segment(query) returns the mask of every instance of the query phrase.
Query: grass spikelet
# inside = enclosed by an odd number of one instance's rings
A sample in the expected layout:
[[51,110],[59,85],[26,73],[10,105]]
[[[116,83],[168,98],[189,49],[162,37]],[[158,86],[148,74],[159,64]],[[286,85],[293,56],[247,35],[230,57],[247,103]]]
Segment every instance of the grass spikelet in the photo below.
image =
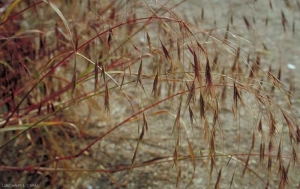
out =
[[279,188],[286,188],[284,187],[288,186],[289,182],[288,177],[288,168],[286,168],[282,165],[280,169],[280,173],[279,171],[280,177],[280,181]]
[[232,186],[235,174],[234,172],[231,178],[230,185],[230,189]]
[[239,59],[240,55],[240,47],[238,47],[236,55],[234,61],[233,65],[231,69],[231,70],[233,73],[236,69],[236,65]]
[[219,189],[220,188],[220,184],[222,173],[222,166],[220,170],[219,169],[217,180],[215,185],[215,189]]
[[269,6],[272,11],[273,9],[273,7],[272,2],[273,1],[269,0]]
[[270,122],[269,129],[269,136],[272,137],[273,137],[276,131],[277,126],[276,128],[276,122],[273,114],[271,112],[269,115],[269,124]]
[[250,79],[254,78],[255,65],[253,64],[250,69],[249,78]]
[[267,167],[269,175],[271,173],[272,165],[272,159],[270,155],[268,158],[268,162]]
[[142,72],[143,68],[143,62],[141,58],[141,61],[138,71],[136,83],[138,83],[142,84],[141,79]]
[[265,43],[262,43],[263,47],[265,51],[268,51],[268,49]]
[[225,104],[225,102],[227,95],[227,87],[223,87],[221,94],[221,100],[222,104]]
[[175,167],[178,172],[180,168],[179,166],[178,155],[179,157],[178,152],[179,140],[177,140],[175,146],[173,154],[173,162]]
[[144,113],[143,114],[143,126],[145,129],[145,131],[148,131],[148,122],[146,117]]
[[205,110],[206,108],[204,99],[202,94],[200,93],[199,103],[200,107],[199,105],[200,109],[200,117],[204,119],[205,119]]
[[260,145],[260,162],[263,162],[265,155],[265,144],[262,142]]
[[289,135],[292,137],[291,139],[292,140],[292,138],[294,139],[295,142],[296,140],[293,138],[294,135],[293,136],[294,129],[292,124],[290,120],[286,114],[287,113],[282,112],[282,114],[287,124],[289,132]]
[[229,28],[229,23],[228,21],[227,25],[224,38],[224,42],[226,42],[228,40]]
[[282,160],[282,150],[281,152],[282,148],[281,141],[282,143],[281,139],[278,146],[277,158],[277,162]]
[[108,35],[107,42],[109,49],[111,48],[111,44],[112,38],[113,33],[112,30],[109,30]]
[[255,149],[254,148],[255,142],[255,133],[253,131],[252,135],[252,139],[251,150]]
[[195,51],[188,45],[187,46],[191,54],[194,56]]
[[247,159],[245,163],[245,165],[242,173],[242,177],[244,177],[246,170],[250,167],[248,166],[251,154],[251,149],[250,149],[248,154]]
[[38,53],[39,57],[43,57],[46,53],[45,46],[46,45],[45,42],[45,37],[41,34],[40,33],[39,40],[39,52]]
[[180,124],[181,116],[181,101],[179,107],[180,108],[178,108],[175,120],[173,126],[172,133],[174,133],[175,128],[179,130],[180,128],[181,122]]
[[172,59],[169,53],[169,52],[165,46],[162,42],[163,41],[160,41],[164,54],[166,58],[170,64],[170,67],[169,71],[173,71],[174,68],[173,65]]
[[191,144],[188,138],[187,137],[188,148],[190,157],[192,161],[193,169],[194,173],[193,171],[193,176],[195,174],[196,166],[196,161],[193,149]]
[[294,166],[297,164],[295,163],[299,163],[299,160],[298,155],[294,147],[293,146],[292,155],[292,161]]
[[260,54],[258,53],[256,57],[255,63],[254,61],[253,63],[250,70],[249,77],[251,79],[253,79],[258,72],[260,67],[261,62],[260,59]]
[[197,45],[207,58],[208,58],[207,52],[206,51],[204,47],[197,41],[196,42]]
[[[206,81],[207,89],[208,89],[210,94],[211,94],[211,90],[213,85],[212,80],[211,70],[209,62],[209,60],[207,57],[206,66],[206,73],[205,71]],[[195,70],[196,72],[196,69]]]
[[278,81],[282,80],[281,79],[281,67],[279,67],[277,77]]
[[244,106],[244,103],[242,99],[241,95],[236,84],[236,82],[234,82],[233,98],[234,104],[234,106],[237,110],[238,104],[238,98],[240,101]]
[[252,27],[251,26],[248,20],[244,15],[243,17],[244,21],[246,26],[248,30],[249,31],[250,31]]
[[165,46],[162,42],[163,41],[160,41],[163,51],[164,54],[167,60],[170,60],[171,58],[170,54],[169,53],[169,52]]
[[268,147],[268,152],[271,153],[274,148],[274,146],[272,140],[273,139],[270,139]]
[[155,97],[157,95],[158,81],[158,72],[157,70],[153,83],[152,92],[154,95]]
[[198,82],[201,83],[201,79],[200,72],[201,71],[200,62],[199,63],[197,55],[194,51],[193,53],[194,61],[194,68],[195,78],[197,78]]
[[178,39],[177,42],[177,54],[178,60],[181,60],[181,52],[180,43]]
[[179,188],[181,179],[181,169],[179,165],[179,169],[177,171],[177,175],[176,184],[176,188]]
[[106,83],[106,74],[105,67],[103,63],[101,63],[102,68],[101,70],[101,74],[100,78],[102,75],[104,83]]
[[186,104],[186,108],[189,106],[191,101],[196,101],[194,100],[195,98],[195,90],[196,92],[195,87],[196,89],[195,85],[195,81],[194,80],[190,87],[189,87],[187,83],[187,85],[189,89],[189,94],[188,95]]
[[147,43],[150,50],[150,52],[152,52],[152,48],[150,36],[149,35],[147,31],[146,33]]
[[193,111],[189,105],[189,116],[192,127],[193,125],[193,120],[195,119],[196,121]]
[[[214,110],[214,113],[212,126],[215,127],[215,126],[217,122],[219,117],[218,108],[217,106]],[[217,102],[216,104],[218,105]]]
[[212,175],[212,173],[215,166],[216,165],[215,160],[215,156],[212,154],[210,158],[210,178]]
[[72,77],[72,90],[71,91],[73,97],[74,93],[76,86],[77,77],[77,73],[75,72]]
[[213,128],[211,132],[210,140],[209,144],[209,148],[210,160],[211,161],[210,166],[210,175],[212,175],[213,169],[216,164],[215,161],[215,129]]
[[282,23],[283,31],[286,32],[286,25],[288,24],[287,20],[283,11],[281,11],[281,14],[282,18],[281,19]]
[[138,152],[138,149],[140,144],[143,139],[145,132],[148,131],[148,123],[145,115],[143,112],[143,123],[142,130],[139,136],[138,140],[134,153],[131,163],[131,165],[132,167],[135,161],[136,157],[136,156]]
[[298,145],[300,142],[300,129],[298,125],[297,124],[296,135],[296,139]]
[[296,25],[295,20],[293,20],[292,29],[292,34],[295,35]]
[[109,97],[109,90],[107,82],[105,85],[105,91],[104,102],[104,106],[107,111],[110,112],[110,108]]
[[132,44],[135,50],[139,52],[140,54],[141,52],[141,51],[136,45]]
[[[219,54],[217,53],[216,53],[213,60],[213,66],[214,64],[213,68],[214,70],[214,66],[216,68],[218,64],[218,60],[219,56],[218,58]],[[224,72],[222,74],[225,72],[221,71]]]
[[256,61],[255,64],[256,62],[255,67],[255,71],[259,69],[261,62],[260,54],[258,53],[256,57]]
[[96,93],[98,84],[99,77],[98,74],[99,76],[99,69],[98,65],[99,67],[99,62],[97,61],[94,66],[94,71],[95,79],[94,90]]

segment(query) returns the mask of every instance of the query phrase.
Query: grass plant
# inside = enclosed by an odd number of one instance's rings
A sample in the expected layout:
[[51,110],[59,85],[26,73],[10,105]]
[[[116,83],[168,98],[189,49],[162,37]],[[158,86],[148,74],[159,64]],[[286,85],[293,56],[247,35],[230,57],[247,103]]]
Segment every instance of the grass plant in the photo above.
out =
[[[242,186],[257,188],[289,188],[300,187],[299,154],[300,132],[296,77],[285,69],[282,57],[278,62],[272,60],[277,48],[269,47],[258,32],[259,22],[247,15],[237,18],[234,11],[228,14],[228,22],[222,26],[215,17],[207,19],[208,7],[200,8],[199,15],[189,15],[179,12],[180,7],[187,4],[187,0],[170,2],[135,0],[122,1],[90,0],[75,1],[67,0],[17,0],[1,3],[0,48],[1,99],[0,104],[0,174],[2,184],[36,184],[41,188],[83,188],[100,186],[100,188],[144,188],[148,187],[193,188],[197,186],[220,188],[238,188]],[[296,36],[296,20],[290,21],[286,14],[299,9],[299,4],[286,1],[284,7],[278,7],[277,1],[269,0],[265,7],[269,11],[278,8],[283,35]],[[267,15],[263,23],[267,29],[272,21]],[[261,2],[252,1],[249,7]]]

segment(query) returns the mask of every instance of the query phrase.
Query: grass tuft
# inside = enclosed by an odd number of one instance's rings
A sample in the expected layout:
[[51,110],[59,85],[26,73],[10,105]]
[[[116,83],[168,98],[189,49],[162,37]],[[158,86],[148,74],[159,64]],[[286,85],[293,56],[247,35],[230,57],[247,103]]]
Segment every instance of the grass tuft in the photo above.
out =
[[298,81],[296,58],[297,50],[293,42],[298,40],[297,21],[299,2],[256,1],[247,3],[221,2],[217,4],[203,2],[194,15],[192,11],[196,1],[120,1],[96,0],[80,1],[34,0],[21,1],[17,0],[1,3],[0,42],[0,96],[0,154],[1,158],[0,169],[3,183],[36,184],[42,188],[56,188],[68,186],[75,188],[100,186],[104,188],[130,188],[161,187],[194,188],[200,186],[217,188],[262,187],[292,188],[299,184],[299,147],[300,143]]

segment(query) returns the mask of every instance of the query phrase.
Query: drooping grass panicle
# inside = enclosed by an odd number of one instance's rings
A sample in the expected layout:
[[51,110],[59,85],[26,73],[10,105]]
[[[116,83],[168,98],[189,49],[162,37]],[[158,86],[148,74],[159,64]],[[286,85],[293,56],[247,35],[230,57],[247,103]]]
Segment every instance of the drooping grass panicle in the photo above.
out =
[[[67,186],[78,188],[92,185],[96,178],[103,187],[146,187],[169,186],[193,188],[199,183],[205,187],[223,188],[249,186],[280,188],[293,187],[298,174],[300,133],[297,109],[300,103],[297,98],[298,66],[292,66],[297,49],[294,44],[297,39],[297,7],[299,2],[285,1],[277,5],[272,0],[241,3],[221,1],[217,4],[204,2],[199,6],[190,6],[189,1],[101,1],[29,1],[4,1],[2,9],[3,15],[0,25],[0,50],[1,99],[0,106],[0,152],[5,182],[12,183],[11,178],[19,178],[23,182],[39,182],[41,187],[49,185],[53,188]],[[288,47],[293,50],[285,49],[289,41]],[[261,9],[269,11],[260,13]],[[282,22],[276,26],[275,21]]]

